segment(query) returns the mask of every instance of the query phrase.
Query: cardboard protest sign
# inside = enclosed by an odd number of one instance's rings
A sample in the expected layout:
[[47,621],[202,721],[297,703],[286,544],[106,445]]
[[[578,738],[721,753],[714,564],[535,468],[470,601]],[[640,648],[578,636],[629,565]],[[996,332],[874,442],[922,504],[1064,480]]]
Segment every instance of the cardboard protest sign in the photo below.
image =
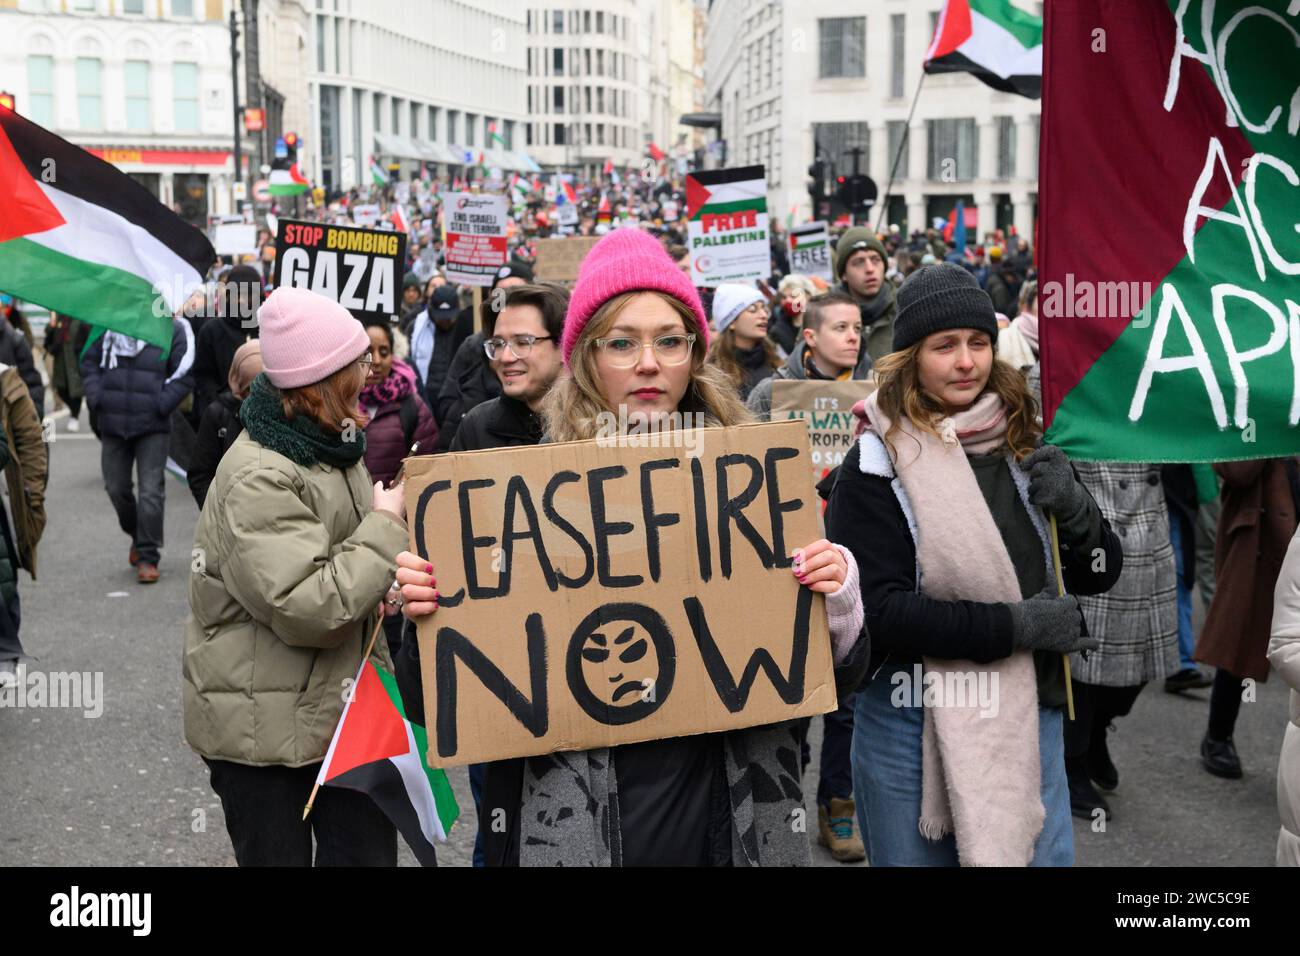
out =
[[686,177],[686,195],[692,283],[699,287],[713,287],[722,283],[769,279],[772,274],[764,167],[757,166],[696,172]]
[[575,237],[560,239],[541,239],[537,241],[537,255],[534,269],[535,277],[540,281],[572,282],[576,280],[581,263],[587,254],[599,239],[595,237]]
[[831,252],[827,222],[818,221],[789,229],[789,259],[791,272],[804,275],[816,276],[830,281],[832,277]]
[[877,388],[874,381],[842,381],[773,379],[771,418],[773,422],[795,420],[804,422],[808,430],[811,449],[811,463],[814,485],[840,464],[852,446],[856,420],[851,412],[853,405],[870,395]]
[[[1038,296],[1043,408],[1048,440],[1080,459],[1173,462],[1271,458],[1300,453],[1300,238],[1295,230],[1300,198],[1298,7],[1293,1],[1110,4],[1101,0],[1056,0],[1045,6]],[[1106,36],[1105,70],[1088,46]],[[1102,76],[1108,88],[1125,90],[1121,99],[1096,95]],[[1105,215],[1097,216],[1098,196],[1104,196]]]
[[403,232],[370,230],[285,219],[278,222],[274,287],[306,288],[339,302],[360,320],[387,321],[398,313],[405,256],[406,236]]
[[460,192],[445,194],[444,199],[444,254],[447,279],[454,283],[490,287],[497,270],[508,261],[507,226],[508,220],[507,199],[503,196]]
[[408,459],[406,489],[412,550],[431,561],[438,581],[441,608],[418,625],[429,741],[428,763],[437,767],[755,726],[834,710],[836,699],[823,597],[798,585],[789,572],[791,551],[819,537],[805,426],[790,422],[665,432]]

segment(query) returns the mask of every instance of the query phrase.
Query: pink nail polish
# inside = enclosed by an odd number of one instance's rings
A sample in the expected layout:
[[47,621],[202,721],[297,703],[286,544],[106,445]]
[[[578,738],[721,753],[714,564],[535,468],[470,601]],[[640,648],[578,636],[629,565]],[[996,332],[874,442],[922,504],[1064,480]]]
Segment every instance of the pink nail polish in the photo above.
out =
[[432,575],[433,571],[433,567],[430,563],[426,565],[425,573]]

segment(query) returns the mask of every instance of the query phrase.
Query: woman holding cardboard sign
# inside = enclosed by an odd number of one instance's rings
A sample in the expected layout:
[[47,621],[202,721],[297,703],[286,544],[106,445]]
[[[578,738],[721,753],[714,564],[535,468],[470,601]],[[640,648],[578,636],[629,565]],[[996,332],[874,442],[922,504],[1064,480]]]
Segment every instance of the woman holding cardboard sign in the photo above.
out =
[[[314,830],[317,864],[396,865],[396,829],[366,794],[324,787],[308,823],[302,811],[342,712],[348,683],[357,673],[379,607],[400,562],[408,614],[428,613],[434,607],[430,574],[410,570],[403,489],[372,485],[363,460],[366,445],[358,399],[366,377],[371,342],[360,323],[337,303],[305,290],[281,287],[258,310],[265,373],[255,378],[239,414],[246,429],[223,456],[208,492],[196,533],[183,664],[185,733],[188,743],[207,762],[239,865],[311,865]],[[372,656],[389,670],[387,645],[378,641]]]
[[[970,274],[955,264],[936,264],[915,272],[899,289],[892,353],[878,361],[879,389],[856,408],[865,429],[840,468],[829,502],[829,536],[856,553],[873,644],[872,681],[857,695],[852,758],[856,809],[871,865],[1071,865],[1073,838],[1063,754],[1062,724],[1066,693],[1062,654],[1092,649],[1076,595],[1101,593],[1113,585],[1123,565],[1120,543],[1060,449],[1040,444],[1036,403],[1016,369],[994,358],[997,325],[991,302]],[[1057,597],[1045,511],[1059,524],[1066,597]]]
[[[794,721],[739,730],[528,758],[506,808],[506,831],[483,827],[488,865],[791,865],[809,862],[808,834],[800,823],[803,804],[798,770],[799,739]],[[684,414],[705,426],[730,426],[751,420],[726,376],[705,362],[709,328],[697,293],[656,240],[638,230],[619,229],[604,237],[586,256],[567,311],[561,345],[569,375],[556,383],[542,408],[550,441],[592,439],[613,420],[622,428],[680,423]],[[868,654],[854,560],[847,551],[822,540],[797,550],[792,572],[806,587],[826,595],[838,678],[856,683]],[[483,804],[496,806],[486,791],[494,788],[490,769]],[[412,720],[412,694],[402,690]]]

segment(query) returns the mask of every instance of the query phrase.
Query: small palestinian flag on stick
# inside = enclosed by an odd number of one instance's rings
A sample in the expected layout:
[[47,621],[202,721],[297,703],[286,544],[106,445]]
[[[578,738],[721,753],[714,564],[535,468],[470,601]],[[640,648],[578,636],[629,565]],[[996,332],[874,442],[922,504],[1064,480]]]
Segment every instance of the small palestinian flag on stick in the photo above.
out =
[[369,165],[370,171],[374,185],[382,187],[387,185],[389,181],[388,173],[376,158],[372,156]]
[[[334,786],[367,793],[394,824],[422,865],[436,865],[435,842],[445,842],[460,810],[444,771],[429,768],[425,756],[428,746],[425,728],[408,720],[394,676],[374,664],[367,652],[318,775],[316,786]],[[315,788],[307,807],[308,812],[316,794]]]
[[995,89],[1036,99],[1041,97],[1043,21],[1015,7],[1007,0],[946,0],[931,44],[926,54],[924,66],[925,73],[968,72]]
[[60,313],[169,349],[173,338],[173,316],[202,281],[217,256],[205,235],[159,203],[144,187],[108,163],[36,125],[11,110],[0,108],[0,290]]

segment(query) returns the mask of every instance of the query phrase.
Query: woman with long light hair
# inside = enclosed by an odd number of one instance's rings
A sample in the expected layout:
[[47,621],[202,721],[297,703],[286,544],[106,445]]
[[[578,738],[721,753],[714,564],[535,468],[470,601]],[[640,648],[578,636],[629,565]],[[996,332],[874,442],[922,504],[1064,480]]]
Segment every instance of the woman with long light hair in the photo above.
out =
[[[876,362],[879,389],[859,407],[861,436],[842,464],[828,504],[828,536],[856,555],[872,645],[871,680],[857,696],[852,759],[856,809],[871,865],[1071,865],[1073,840],[1063,756],[1062,719],[1066,701],[1062,654],[1092,648],[1075,594],[1104,592],[1120,574],[1121,546],[1061,450],[1041,443],[1036,404],[1019,372],[994,357],[997,326],[991,302],[969,273],[954,264],[936,264],[917,271],[900,287],[892,352]],[[1058,522],[1067,595],[1056,596],[1047,514]]]

